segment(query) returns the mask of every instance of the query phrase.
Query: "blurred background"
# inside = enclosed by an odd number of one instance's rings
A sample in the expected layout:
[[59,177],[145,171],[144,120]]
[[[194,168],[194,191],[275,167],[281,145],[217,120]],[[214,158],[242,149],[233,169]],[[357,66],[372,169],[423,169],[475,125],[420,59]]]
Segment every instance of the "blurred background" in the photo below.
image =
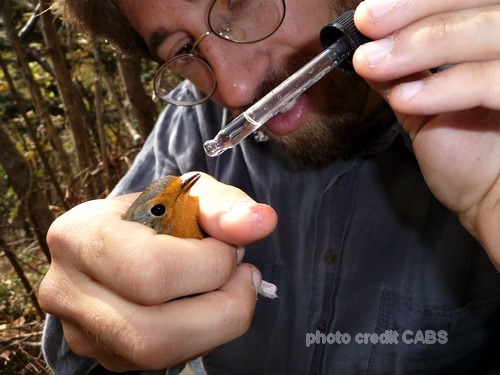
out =
[[126,171],[152,128],[161,106],[151,100],[151,83],[157,64],[121,56],[104,41],[90,39],[65,26],[50,10],[51,1],[19,0],[0,0],[0,273],[0,374],[45,374],[47,370],[40,353],[40,339],[45,315],[37,304],[37,288],[51,261],[45,238],[48,228],[54,219],[72,207],[86,200],[105,197]]

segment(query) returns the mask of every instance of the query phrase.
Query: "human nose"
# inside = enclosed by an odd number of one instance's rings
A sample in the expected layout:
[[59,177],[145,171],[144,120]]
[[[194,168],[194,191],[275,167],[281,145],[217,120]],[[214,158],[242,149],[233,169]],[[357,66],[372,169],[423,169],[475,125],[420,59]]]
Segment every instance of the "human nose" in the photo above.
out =
[[253,102],[256,98],[258,88],[264,76],[270,70],[270,57],[261,44],[263,42],[248,44],[240,44],[227,41],[213,35],[209,38],[206,38],[203,44],[199,45],[198,48],[209,63],[215,74],[217,81],[217,88],[212,98],[220,104],[229,108],[237,108],[246,106]]

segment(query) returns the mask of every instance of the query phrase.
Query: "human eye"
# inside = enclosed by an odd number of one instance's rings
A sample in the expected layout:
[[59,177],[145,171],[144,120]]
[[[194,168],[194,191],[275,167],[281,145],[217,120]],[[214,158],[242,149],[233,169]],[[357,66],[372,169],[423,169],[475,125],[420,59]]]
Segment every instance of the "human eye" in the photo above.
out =
[[188,54],[192,52],[193,47],[193,43],[190,42],[185,44],[175,52],[174,56],[178,56],[184,54]]
[[166,45],[162,52],[162,56],[164,56],[164,61],[168,61],[182,55],[189,54],[193,52],[193,46],[194,42],[188,38],[181,38],[183,39]]
[[160,46],[156,51],[156,55],[160,61],[161,60],[165,62],[178,56],[184,54],[190,53],[192,50],[193,42],[191,38],[186,36],[176,37],[171,37],[163,41]]
[[227,13],[236,12],[243,10],[248,6],[251,1],[252,0],[222,0],[216,2],[216,6],[219,11]]

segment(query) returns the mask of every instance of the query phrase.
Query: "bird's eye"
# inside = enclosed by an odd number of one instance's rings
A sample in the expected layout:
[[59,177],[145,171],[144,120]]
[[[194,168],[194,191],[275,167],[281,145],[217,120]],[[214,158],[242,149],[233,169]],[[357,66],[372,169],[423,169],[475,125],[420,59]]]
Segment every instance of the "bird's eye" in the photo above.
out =
[[151,210],[152,215],[157,216],[161,216],[164,214],[165,214],[166,209],[164,205],[162,204],[157,204],[152,207]]

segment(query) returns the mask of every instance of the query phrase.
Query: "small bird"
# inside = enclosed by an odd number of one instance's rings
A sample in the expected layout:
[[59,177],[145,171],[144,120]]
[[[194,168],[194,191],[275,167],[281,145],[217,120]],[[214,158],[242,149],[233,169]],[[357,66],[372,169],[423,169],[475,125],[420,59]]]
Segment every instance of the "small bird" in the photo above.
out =
[[[125,220],[138,222],[154,229],[157,233],[170,235],[182,238],[190,238],[201,239],[205,237],[198,223],[199,209],[199,201],[197,197],[189,195],[189,191],[193,185],[197,182],[201,175],[197,173],[185,179],[177,176],[165,176],[151,183],[133,203],[122,217]],[[277,287],[273,284],[262,280],[261,287],[256,291],[265,297],[272,299],[277,298]]]
[[158,234],[166,234],[182,238],[192,238],[201,239],[205,237],[198,223],[199,209],[199,203],[198,198],[190,195],[189,191],[194,184],[199,180],[201,174],[195,174],[185,179],[177,176],[165,176],[151,183],[137,199],[132,204],[122,218],[129,221],[135,221],[153,228]]

